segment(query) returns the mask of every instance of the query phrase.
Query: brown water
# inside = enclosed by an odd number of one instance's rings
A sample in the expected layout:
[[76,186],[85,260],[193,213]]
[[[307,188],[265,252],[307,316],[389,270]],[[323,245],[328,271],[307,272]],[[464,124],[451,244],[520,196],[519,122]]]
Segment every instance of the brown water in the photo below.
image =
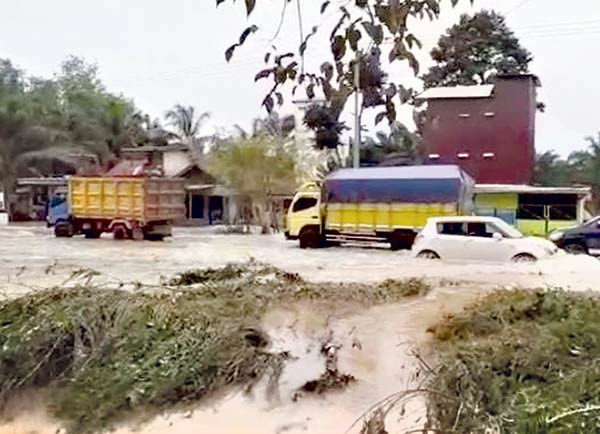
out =
[[[195,408],[160,416],[142,426],[122,428],[116,434],[142,433],[147,434],[264,434],[301,433],[322,434],[345,433],[360,416],[378,401],[394,393],[415,388],[421,384],[425,371],[415,354],[430,362],[433,358],[428,345],[430,339],[425,329],[444,314],[459,310],[480,295],[481,291],[474,287],[439,288],[427,296],[408,299],[402,303],[367,308],[354,304],[318,303],[301,303],[277,309],[267,314],[263,321],[263,326],[272,338],[272,351],[288,351],[292,357],[286,365],[275,394],[267,394],[266,384],[258,385],[251,395],[233,391],[226,397],[215,401],[202,403]],[[320,396],[302,395],[294,399],[298,388],[308,381],[318,378],[325,371],[325,361],[320,348],[327,341],[338,347],[339,371],[355,376],[358,381],[341,391],[334,391]],[[35,402],[19,400],[13,408],[23,405],[21,413],[13,411],[14,420],[7,425],[0,425],[0,434],[22,434],[32,432],[40,434],[55,434],[57,427],[44,413],[40,401]],[[388,415],[387,424],[389,433],[401,433],[411,429],[422,428],[426,415],[423,397],[418,395],[406,402],[402,417],[400,405]],[[359,422],[348,432],[358,432],[363,422]]]

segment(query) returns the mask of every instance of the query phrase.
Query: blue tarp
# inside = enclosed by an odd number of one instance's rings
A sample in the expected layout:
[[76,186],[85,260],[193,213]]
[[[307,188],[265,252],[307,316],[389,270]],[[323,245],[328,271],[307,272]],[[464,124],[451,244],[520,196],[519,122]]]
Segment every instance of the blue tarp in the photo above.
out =
[[325,192],[328,202],[347,203],[389,203],[393,202],[408,203],[457,203],[463,201],[473,182],[458,166],[436,166],[386,167],[382,168],[344,169],[335,172],[325,179]]

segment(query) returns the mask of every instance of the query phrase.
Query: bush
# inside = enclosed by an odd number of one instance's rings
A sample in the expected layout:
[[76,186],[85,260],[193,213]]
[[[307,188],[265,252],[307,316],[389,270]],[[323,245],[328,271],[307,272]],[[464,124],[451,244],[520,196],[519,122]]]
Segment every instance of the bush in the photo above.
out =
[[597,298],[558,291],[501,291],[488,297],[462,314],[451,316],[430,330],[436,338],[442,354],[436,373],[430,384],[432,392],[430,396],[431,414],[441,430],[451,430],[455,432],[542,433],[597,433],[600,429],[600,304]]
[[298,275],[252,262],[244,265],[231,265],[218,269],[197,270],[181,274],[161,290],[132,292],[83,287],[68,289],[57,288],[33,293],[17,299],[0,302],[0,404],[16,390],[31,387],[49,387],[53,390],[51,408],[54,415],[65,421],[70,432],[94,432],[112,428],[115,422],[143,411],[151,415],[175,404],[195,401],[230,386],[249,387],[266,374],[277,378],[286,355],[267,352],[268,337],[258,326],[261,316],[273,304],[305,299],[351,300],[372,303],[396,300],[407,295],[425,293],[428,287],[418,280],[389,283],[384,287],[360,285],[314,284],[304,282]]

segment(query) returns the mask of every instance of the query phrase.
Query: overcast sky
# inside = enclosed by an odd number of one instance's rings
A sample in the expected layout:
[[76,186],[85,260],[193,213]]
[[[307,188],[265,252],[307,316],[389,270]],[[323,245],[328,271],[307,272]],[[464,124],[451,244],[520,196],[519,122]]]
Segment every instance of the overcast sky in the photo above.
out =
[[[235,124],[248,125],[251,119],[263,113],[258,108],[265,86],[253,82],[254,72],[261,67],[264,49],[268,46],[279,21],[278,7],[283,0],[262,0],[257,3],[271,3],[270,13],[251,17],[264,30],[238,52],[230,65],[225,62],[223,53],[247,24],[241,2],[216,9],[214,0],[3,0],[0,22],[0,57],[6,57],[32,75],[50,76],[57,71],[62,60],[72,53],[99,65],[101,77],[110,91],[128,96],[143,110],[154,116],[162,116],[167,109],[177,103],[192,105],[213,115],[213,125],[224,126]],[[457,20],[460,13],[485,8],[493,8],[507,14],[508,22],[522,42],[536,57],[530,68],[543,81],[538,98],[547,105],[546,113],[537,116],[537,151],[553,149],[564,154],[585,146],[584,137],[600,131],[598,108],[600,94],[598,45],[600,41],[600,0],[476,0],[473,7],[465,0],[453,11],[446,0],[446,9],[439,21],[419,23],[415,28],[426,44],[420,57],[423,69],[428,66],[428,51],[443,31]],[[291,6],[282,31],[274,43],[281,47],[298,44],[297,15]],[[320,0],[302,0],[305,28],[310,28],[317,17]],[[405,65],[396,65],[391,73],[395,80],[416,85]],[[327,45],[317,39],[307,62],[327,60],[321,56],[327,53]],[[400,111],[401,120],[410,125],[410,108]]]

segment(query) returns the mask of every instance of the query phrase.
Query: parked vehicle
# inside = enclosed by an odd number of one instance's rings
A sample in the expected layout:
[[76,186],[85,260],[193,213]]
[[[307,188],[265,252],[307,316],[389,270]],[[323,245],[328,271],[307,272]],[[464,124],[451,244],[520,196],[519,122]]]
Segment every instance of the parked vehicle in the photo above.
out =
[[183,181],[176,179],[141,177],[73,177],[68,180],[68,193],[56,193],[50,202],[48,216],[48,225],[53,226],[56,237],[70,237],[81,233],[87,238],[98,238],[103,233],[111,231],[116,239],[146,239],[159,240],[171,235],[171,225],[173,221],[184,218],[185,214],[185,195]]
[[429,217],[459,215],[470,212],[472,205],[473,180],[456,166],[437,165],[433,166],[390,167],[338,170],[327,177],[322,185],[315,183],[305,184],[296,194],[286,216],[285,234],[288,239],[298,239],[301,248],[315,248],[331,242],[365,241],[389,243],[394,250],[410,249],[417,234]]
[[562,229],[552,232],[549,237],[557,246],[572,254],[581,254],[600,255],[600,215],[578,226]]
[[458,217],[430,218],[422,231],[417,237],[412,249],[413,257],[427,259],[462,260],[492,262],[532,262],[550,257],[558,253],[559,249],[551,242],[542,238],[524,236],[516,229],[501,219],[493,217],[474,217]]

